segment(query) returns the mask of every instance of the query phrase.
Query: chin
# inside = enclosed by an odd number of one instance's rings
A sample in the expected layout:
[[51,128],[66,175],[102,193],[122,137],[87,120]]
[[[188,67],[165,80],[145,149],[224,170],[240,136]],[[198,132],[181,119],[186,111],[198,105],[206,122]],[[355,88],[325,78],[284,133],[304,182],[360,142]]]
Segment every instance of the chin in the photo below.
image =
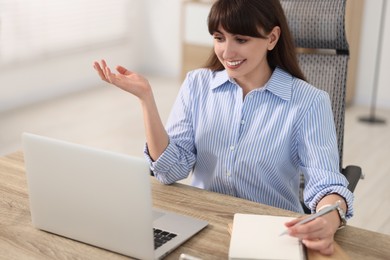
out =
[[238,78],[243,75],[241,74],[243,73],[239,73],[235,71],[232,71],[228,69],[226,69],[227,73],[230,78]]

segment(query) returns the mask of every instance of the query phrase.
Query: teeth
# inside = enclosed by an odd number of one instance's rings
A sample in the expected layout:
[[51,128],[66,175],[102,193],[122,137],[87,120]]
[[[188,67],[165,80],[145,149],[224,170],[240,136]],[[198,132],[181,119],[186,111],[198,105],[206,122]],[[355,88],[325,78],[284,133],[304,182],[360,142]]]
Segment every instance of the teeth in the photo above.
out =
[[230,66],[236,66],[242,63],[242,61],[227,61],[227,64]]

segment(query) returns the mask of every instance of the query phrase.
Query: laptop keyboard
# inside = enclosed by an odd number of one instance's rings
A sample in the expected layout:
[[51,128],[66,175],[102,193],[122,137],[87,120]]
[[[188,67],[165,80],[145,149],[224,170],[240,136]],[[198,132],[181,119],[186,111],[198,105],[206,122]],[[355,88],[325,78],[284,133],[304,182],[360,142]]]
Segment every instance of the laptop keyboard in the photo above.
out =
[[156,249],[158,248],[178,235],[173,233],[172,233],[159,229],[153,228],[154,232],[154,248]]

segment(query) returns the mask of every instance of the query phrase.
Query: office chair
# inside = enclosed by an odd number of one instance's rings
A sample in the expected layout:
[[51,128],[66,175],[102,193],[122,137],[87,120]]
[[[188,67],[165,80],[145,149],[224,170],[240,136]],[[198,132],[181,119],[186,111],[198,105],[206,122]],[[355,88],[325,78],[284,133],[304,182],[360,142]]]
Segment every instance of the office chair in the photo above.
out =
[[[343,155],[344,124],[345,110],[345,102],[347,71],[349,56],[349,48],[345,31],[345,18],[346,0],[280,0],[286,15],[289,27],[291,31],[297,50],[297,55],[299,64],[308,82],[318,88],[328,92],[332,103],[332,109],[334,117],[338,142],[338,147],[340,158],[340,170],[349,182],[348,189],[353,192],[360,178],[363,178],[361,167],[351,165],[344,168],[342,163]],[[304,185],[304,180],[302,176],[301,181],[301,201],[303,201],[302,196],[302,192]],[[305,213],[310,213],[310,210],[302,203]]]

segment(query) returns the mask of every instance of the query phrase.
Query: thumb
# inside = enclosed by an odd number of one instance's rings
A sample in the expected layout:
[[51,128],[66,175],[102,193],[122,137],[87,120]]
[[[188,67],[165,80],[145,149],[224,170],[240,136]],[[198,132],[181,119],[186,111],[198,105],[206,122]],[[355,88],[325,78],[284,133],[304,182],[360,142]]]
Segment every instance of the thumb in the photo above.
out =
[[291,227],[295,225],[297,223],[303,219],[307,217],[308,216],[303,216],[296,218],[289,221],[285,223],[286,228],[287,227]]
[[132,72],[121,66],[117,66],[116,69],[120,74],[127,75],[132,74]]

